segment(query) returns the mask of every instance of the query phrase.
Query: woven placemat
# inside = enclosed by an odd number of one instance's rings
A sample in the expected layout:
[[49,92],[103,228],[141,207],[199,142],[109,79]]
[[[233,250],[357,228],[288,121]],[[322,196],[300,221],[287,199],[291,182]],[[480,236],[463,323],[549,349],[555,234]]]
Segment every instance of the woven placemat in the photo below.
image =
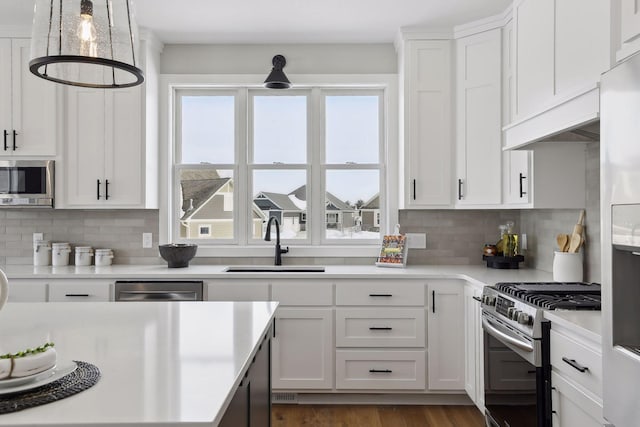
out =
[[101,375],[99,370],[96,366],[86,362],[78,361],[74,361],[77,365],[77,369],[61,378],[48,384],[29,390],[3,395],[0,396],[0,414],[10,413],[60,400],[78,393],[91,387],[99,381]]

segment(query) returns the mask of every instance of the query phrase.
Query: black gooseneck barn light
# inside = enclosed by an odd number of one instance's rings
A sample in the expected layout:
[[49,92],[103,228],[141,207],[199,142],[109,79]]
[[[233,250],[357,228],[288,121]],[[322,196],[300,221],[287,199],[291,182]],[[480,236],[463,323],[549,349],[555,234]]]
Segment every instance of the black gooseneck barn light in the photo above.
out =
[[291,83],[290,82],[284,73],[283,70],[286,64],[286,60],[284,56],[280,55],[275,55],[272,60],[273,67],[270,73],[264,82],[265,88],[276,89],[287,89],[291,87]]
[[135,86],[144,82],[144,76],[139,64],[137,26],[134,18],[132,0],[36,0],[32,30],[30,71],[37,76],[58,83],[89,88],[121,88]]

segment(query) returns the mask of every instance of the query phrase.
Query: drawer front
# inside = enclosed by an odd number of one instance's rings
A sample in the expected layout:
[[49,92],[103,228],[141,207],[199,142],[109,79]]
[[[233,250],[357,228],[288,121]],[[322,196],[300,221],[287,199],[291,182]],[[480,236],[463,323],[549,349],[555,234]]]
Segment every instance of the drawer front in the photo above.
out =
[[223,283],[211,281],[207,283],[207,301],[269,301],[269,284],[265,282],[235,281]]
[[110,283],[95,284],[79,283],[77,284],[62,284],[50,285],[49,292],[49,302],[103,302],[110,301]]
[[425,351],[344,351],[338,350],[336,354],[336,389],[401,390],[425,390]]
[[350,281],[347,283],[338,283],[336,287],[336,305],[342,306],[347,305],[386,306],[424,306],[425,302],[425,284],[420,282],[408,282],[397,280],[395,281],[391,280],[366,280]]
[[553,425],[560,427],[595,427],[604,425],[602,401],[578,389],[562,376],[553,371],[551,375],[552,389],[552,403]]
[[338,308],[336,312],[336,346],[341,347],[425,347],[425,311],[421,308],[366,308],[362,309]]
[[599,397],[602,397],[602,382],[603,378],[602,369],[602,358],[601,354],[569,337],[551,330],[550,341],[550,346],[551,364],[553,368],[564,376],[583,386],[589,391]]
[[47,298],[47,283],[43,281],[18,280],[11,280],[9,283],[8,302],[46,302]]
[[297,281],[293,282],[280,283],[276,282],[272,283],[272,300],[277,301],[284,306],[328,306],[333,305],[333,286],[331,282],[311,281],[299,282]]

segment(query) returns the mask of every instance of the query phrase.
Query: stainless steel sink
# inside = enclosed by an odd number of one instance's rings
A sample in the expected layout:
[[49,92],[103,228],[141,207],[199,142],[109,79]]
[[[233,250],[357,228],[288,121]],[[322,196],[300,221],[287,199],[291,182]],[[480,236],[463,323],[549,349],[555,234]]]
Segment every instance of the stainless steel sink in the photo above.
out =
[[226,268],[223,272],[237,272],[241,273],[252,272],[275,272],[279,273],[283,272],[300,273],[306,272],[309,273],[314,273],[325,272],[325,266],[232,266]]

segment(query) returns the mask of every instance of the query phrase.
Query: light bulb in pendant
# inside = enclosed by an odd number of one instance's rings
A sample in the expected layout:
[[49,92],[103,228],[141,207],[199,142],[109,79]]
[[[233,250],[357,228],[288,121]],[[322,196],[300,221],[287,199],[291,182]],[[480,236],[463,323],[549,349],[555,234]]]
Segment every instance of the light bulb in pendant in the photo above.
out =
[[86,56],[97,57],[97,42],[96,44],[97,34],[93,21],[93,4],[91,0],[81,0],[80,23],[77,29],[77,34],[80,44],[80,56]]

